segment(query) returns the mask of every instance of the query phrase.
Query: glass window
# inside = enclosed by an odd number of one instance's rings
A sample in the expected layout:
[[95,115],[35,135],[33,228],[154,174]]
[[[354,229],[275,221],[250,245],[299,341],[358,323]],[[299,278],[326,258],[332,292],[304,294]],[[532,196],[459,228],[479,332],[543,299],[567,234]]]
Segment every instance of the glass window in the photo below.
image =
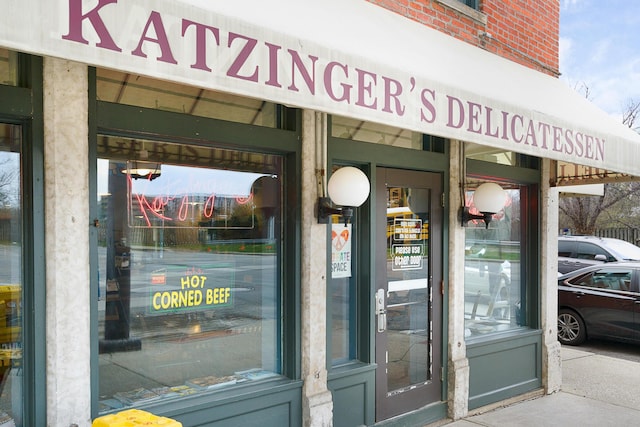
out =
[[615,257],[610,254],[601,247],[597,245],[589,243],[578,242],[577,247],[577,252],[576,257],[579,259],[585,259],[592,260],[596,259],[596,256],[600,255],[602,259],[611,262],[616,261]]
[[558,242],[558,256],[565,257],[572,257],[575,247],[575,242],[560,240]]
[[276,155],[103,136],[99,138],[97,171],[99,219],[98,263],[99,377],[100,411],[104,412],[168,398],[226,390],[281,378],[281,300],[282,158]]
[[404,129],[340,116],[332,116],[331,121],[331,136],[333,137],[398,147],[419,150],[437,152],[444,152],[444,139],[422,134]]
[[273,128],[277,127],[276,105],[268,102],[170,82],[158,80],[143,76],[105,69],[97,69],[97,100],[180,113]]
[[358,358],[356,342],[357,335],[357,323],[356,314],[358,301],[356,293],[357,281],[356,238],[357,227],[354,217],[350,224],[344,224],[341,217],[333,214],[332,218],[330,238],[331,264],[331,274],[329,282],[331,319],[331,338],[332,364],[335,366]]
[[573,285],[603,289],[621,291],[630,291],[631,287],[632,269],[621,267],[607,267],[598,270],[592,271],[574,278],[568,279],[567,282]]
[[[508,330],[522,326],[524,304],[520,304],[523,297],[521,278],[522,245],[521,190],[516,184],[508,188],[501,182],[508,195],[505,207],[493,217],[488,229],[482,220],[474,220],[467,223],[465,247],[465,330],[468,337],[480,335],[492,332]],[[466,206],[470,206],[470,213],[479,214],[473,206],[473,192],[466,192]]]
[[15,86],[18,84],[18,54],[15,52],[0,48],[0,84]]
[[513,152],[504,150],[499,148],[470,143],[465,143],[465,154],[468,159],[480,160],[485,162],[516,166],[517,164],[517,154]]
[[9,425],[22,426],[22,337],[21,332],[23,320],[22,303],[23,273],[22,239],[21,154],[22,135],[20,126],[0,124],[0,326],[0,425]]
[[[355,302],[355,296],[351,294],[355,288],[355,280],[351,277],[341,277],[339,278],[332,278],[330,282],[332,319],[331,341],[332,357],[333,365],[337,365],[354,359],[357,357],[354,345],[356,321],[353,311]],[[341,236],[342,233],[332,234],[332,265],[346,263],[333,259],[337,257],[344,256],[345,252],[344,248],[339,249],[335,249],[335,245],[342,241],[349,242]],[[351,227],[347,226],[344,231],[350,233]],[[332,266],[332,274],[336,274],[336,268]],[[343,224],[339,224],[340,227],[345,227]],[[355,266],[351,264],[352,269]],[[339,266],[337,269],[342,270]]]
[[[334,367],[359,358],[358,349],[358,331],[363,327],[359,324],[357,315],[361,302],[358,293],[359,268],[363,268],[358,259],[358,233],[362,233],[362,228],[358,226],[358,211],[347,222],[339,215],[332,215],[331,220],[328,247],[330,252],[330,274],[328,283],[330,320],[328,324],[331,355],[331,362]],[[332,173],[336,172],[341,166],[334,166]]]
[[460,1],[467,6],[468,6],[474,9],[478,9],[478,0],[458,0]]
[[539,169],[539,159],[535,157],[492,147],[466,142],[465,145],[465,154],[467,159],[477,160],[490,163],[504,165],[514,166],[532,169]]

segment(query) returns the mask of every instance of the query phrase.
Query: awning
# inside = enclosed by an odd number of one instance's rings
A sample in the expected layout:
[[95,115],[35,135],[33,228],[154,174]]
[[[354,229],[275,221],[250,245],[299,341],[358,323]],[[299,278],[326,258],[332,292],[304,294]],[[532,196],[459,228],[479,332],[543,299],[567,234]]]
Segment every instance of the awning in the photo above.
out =
[[361,0],[246,0],[224,1],[200,0],[97,0],[90,2],[79,0],[7,0],[0,18],[0,46],[114,69],[395,126],[434,135],[482,144],[510,151],[639,176],[640,136],[607,115],[559,80],[517,64]]

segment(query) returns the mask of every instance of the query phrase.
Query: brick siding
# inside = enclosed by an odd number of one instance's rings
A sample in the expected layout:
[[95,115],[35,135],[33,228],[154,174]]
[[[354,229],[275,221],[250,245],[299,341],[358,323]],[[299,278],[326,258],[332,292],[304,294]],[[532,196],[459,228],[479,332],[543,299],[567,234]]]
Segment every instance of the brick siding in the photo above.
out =
[[450,35],[471,44],[538,71],[554,76],[559,76],[558,42],[559,36],[559,0],[480,0],[479,12],[469,8],[456,0],[367,0],[372,3]]

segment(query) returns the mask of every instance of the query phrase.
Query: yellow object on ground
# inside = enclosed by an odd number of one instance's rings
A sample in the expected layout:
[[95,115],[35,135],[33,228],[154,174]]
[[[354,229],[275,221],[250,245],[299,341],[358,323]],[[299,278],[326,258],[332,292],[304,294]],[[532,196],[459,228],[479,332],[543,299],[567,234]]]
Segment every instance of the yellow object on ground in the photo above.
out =
[[183,427],[180,422],[164,417],[160,417],[144,411],[136,409],[130,409],[115,414],[111,414],[99,417],[94,420],[91,427],[130,427],[147,426],[170,427]]

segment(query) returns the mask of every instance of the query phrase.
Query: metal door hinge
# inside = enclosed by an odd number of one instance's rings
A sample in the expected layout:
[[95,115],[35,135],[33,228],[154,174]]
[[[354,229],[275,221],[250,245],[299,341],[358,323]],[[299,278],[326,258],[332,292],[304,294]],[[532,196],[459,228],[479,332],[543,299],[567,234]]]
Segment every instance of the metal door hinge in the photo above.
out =
[[445,193],[443,193],[445,192],[441,193],[441,205],[444,209],[446,207],[445,204]]
[[445,292],[444,287],[444,282],[442,279],[440,282],[440,289],[441,295],[445,296],[444,295]]

